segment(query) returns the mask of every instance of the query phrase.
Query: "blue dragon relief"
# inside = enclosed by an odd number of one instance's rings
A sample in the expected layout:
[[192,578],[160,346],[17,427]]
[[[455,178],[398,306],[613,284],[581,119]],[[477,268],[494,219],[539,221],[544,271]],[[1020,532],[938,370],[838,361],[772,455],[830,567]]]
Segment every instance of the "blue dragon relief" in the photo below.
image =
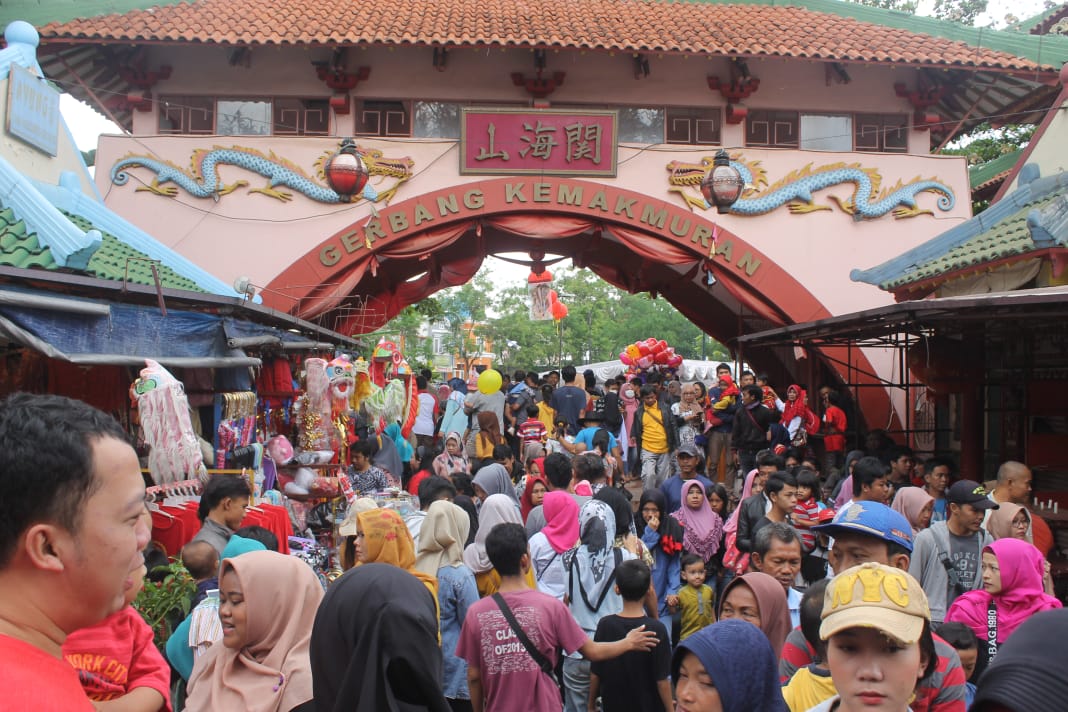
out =
[[[123,186],[131,179],[130,169],[140,167],[156,174],[152,181],[135,189],[167,197],[176,197],[179,189],[196,198],[212,198],[216,200],[251,184],[242,178],[226,184],[219,172],[220,165],[232,165],[267,178],[266,186],[247,189],[249,193],[259,193],[284,202],[290,201],[294,194],[282,188],[287,188],[318,202],[327,203],[355,202],[361,199],[388,204],[395,195],[398,187],[413,176],[414,161],[408,157],[388,159],[380,150],[355,147],[368,169],[370,178],[361,193],[347,200],[327,185],[324,168],[333,151],[325,151],[314,164],[317,180],[308,175],[300,166],[272,152],[264,153],[255,149],[237,146],[226,147],[215,146],[210,149],[197,149],[192,153],[189,170],[183,169],[172,162],[146,155],[131,154],[117,161],[111,169],[111,180],[116,185]],[[377,176],[379,184],[390,177],[395,180],[388,189],[380,191],[371,184]]]
[[[832,194],[828,199],[856,220],[880,218],[891,212],[895,219],[908,218],[926,214],[933,215],[933,211],[920,208],[915,199],[923,192],[938,193],[937,206],[941,211],[949,211],[955,206],[955,197],[951,187],[937,180],[917,177],[906,183],[899,180],[893,187],[882,188],[882,178],[877,169],[865,167],[858,163],[839,162],[813,168],[811,163],[792,171],[769,187],[767,174],[758,161],[744,161],[736,154],[731,156],[731,165],[739,171],[745,184],[742,196],[730,208],[732,214],[747,216],[763,215],[786,204],[792,215],[833,210],[832,205],[815,203],[814,193],[833,186],[852,183],[854,187],[852,195],[844,200]],[[666,167],[669,173],[669,192],[677,192],[691,209],[707,210],[712,206],[704,199],[699,190],[701,181],[713,164],[713,157],[707,155],[698,163],[671,161]]]

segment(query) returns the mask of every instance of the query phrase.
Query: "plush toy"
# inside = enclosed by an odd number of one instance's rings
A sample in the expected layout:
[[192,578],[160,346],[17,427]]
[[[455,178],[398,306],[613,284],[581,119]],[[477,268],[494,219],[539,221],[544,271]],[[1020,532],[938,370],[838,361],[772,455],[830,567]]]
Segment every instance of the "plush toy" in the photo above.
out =
[[148,467],[156,484],[172,483],[197,476],[206,482],[207,475],[200,443],[191,424],[189,403],[182,384],[157,362],[146,358],[146,366],[131,387],[131,397],[136,403],[145,441],[149,446]]
[[266,444],[267,453],[275,464],[280,466],[288,464],[294,458],[294,451],[292,445],[286,436],[282,435],[278,435],[268,440]]

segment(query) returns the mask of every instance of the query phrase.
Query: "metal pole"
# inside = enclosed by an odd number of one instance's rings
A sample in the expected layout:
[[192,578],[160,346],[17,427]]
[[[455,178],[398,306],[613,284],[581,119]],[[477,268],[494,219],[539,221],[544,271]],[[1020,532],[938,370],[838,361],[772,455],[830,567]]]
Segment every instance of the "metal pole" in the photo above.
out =
[[563,365],[562,358],[563,360],[562,329],[562,319],[556,321],[558,333],[558,368],[562,369]]

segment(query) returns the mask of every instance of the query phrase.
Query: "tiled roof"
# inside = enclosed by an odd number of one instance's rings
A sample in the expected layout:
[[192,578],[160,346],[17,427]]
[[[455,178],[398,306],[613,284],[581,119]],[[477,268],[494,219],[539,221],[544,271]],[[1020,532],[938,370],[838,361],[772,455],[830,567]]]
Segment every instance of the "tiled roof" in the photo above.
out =
[[983,188],[993,181],[997,181],[1003,178],[1016,164],[1024,149],[1021,148],[1004,154],[987,162],[969,167],[969,178],[970,186],[973,191]]
[[806,0],[804,6],[780,4],[782,0],[675,2],[663,0],[447,0],[431,3],[391,0],[358,3],[351,0],[292,0],[270,3],[259,0],[198,0],[191,2],[51,24],[40,29],[43,41],[95,40],[109,42],[201,42],[234,45],[364,44],[549,47],[680,53],[710,53],[1021,70],[1056,69],[1068,56],[1068,38],[1040,38],[1018,33],[983,31],[950,23],[833,0]]
[[1068,172],[1044,178],[1036,178],[1003,198],[979,215],[882,264],[867,270],[853,270],[850,276],[852,280],[876,285],[885,290],[894,291],[938,277],[1006,258],[1010,258],[1053,247],[1068,247]]
[[[155,286],[147,255],[129,246],[104,231],[102,243],[90,259],[84,274],[101,279],[113,281],[122,281],[149,286]],[[42,246],[35,233],[28,232],[24,222],[17,217],[11,208],[1,208],[0,213],[0,265],[28,269],[41,269],[56,271],[60,269],[47,246]],[[165,265],[157,265],[161,286],[165,288],[201,292],[205,291],[194,282],[179,275]],[[64,213],[70,221],[85,231],[95,227],[78,216]]]

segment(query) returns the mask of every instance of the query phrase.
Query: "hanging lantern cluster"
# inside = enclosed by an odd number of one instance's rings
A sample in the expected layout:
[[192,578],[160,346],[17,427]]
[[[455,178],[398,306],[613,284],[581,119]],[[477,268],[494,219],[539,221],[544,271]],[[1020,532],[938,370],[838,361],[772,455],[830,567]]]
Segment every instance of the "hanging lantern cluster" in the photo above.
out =
[[704,177],[700,186],[701,193],[709,205],[715,205],[719,214],[725,214],[730,212],[730,208],[739,198],[744,188],[744,181],[739,171],[730,164],[730,159],[725,149],[720,149],[715,155],[712,168]]
[[564,318],[568,316],[569,311],[567,305],[560,301],[556,291],[552,290],[549,294],[550,297],[551,311],[554,321],[558,323]]
[[326,179],[331,188],[338,194],[340,202],[352,202],[360,196],[369,179],[369,171],[356,146],[355,141],[351,138],[345,138],[338,151],[328,159],[323,168]]

